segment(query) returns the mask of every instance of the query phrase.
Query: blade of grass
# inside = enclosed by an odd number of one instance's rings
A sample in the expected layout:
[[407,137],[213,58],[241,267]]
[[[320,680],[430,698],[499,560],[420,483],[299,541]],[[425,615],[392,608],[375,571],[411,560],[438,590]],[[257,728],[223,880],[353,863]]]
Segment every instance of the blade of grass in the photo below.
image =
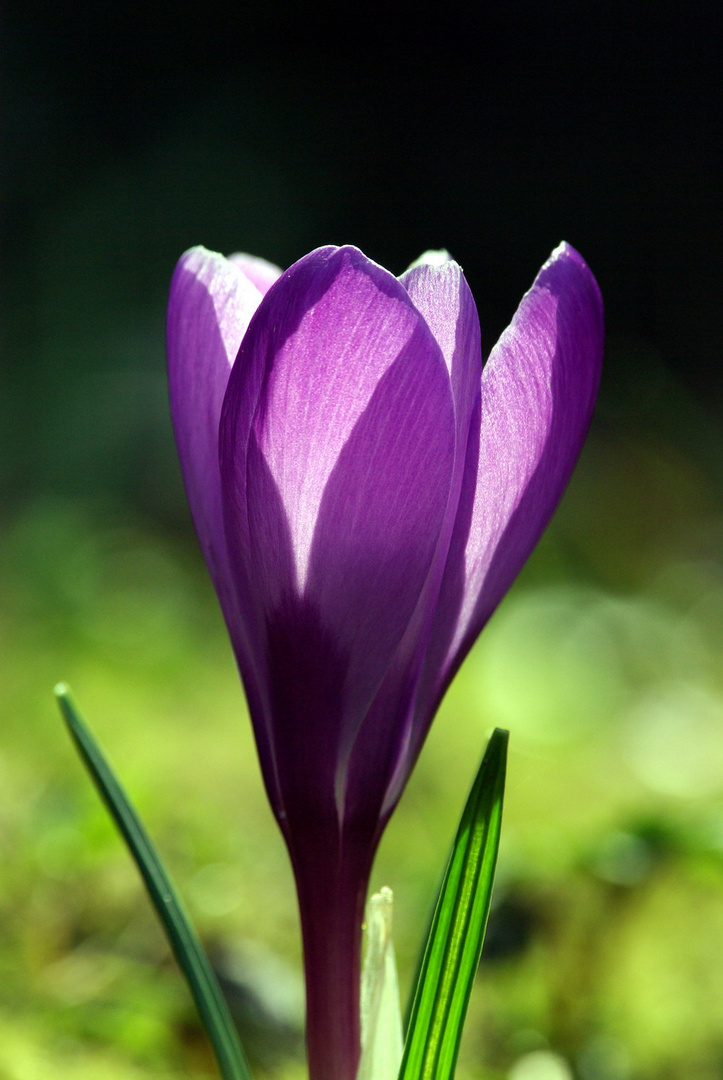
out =
[[480,958],[488,916],[499,843],[506,765],[508,732],[494,729],[462,816],[440,891],[415,992],[398,1080],[451,1080],[454,1074],[462,1031],[472,986]]
[[186,979],[211,1043],[224,1080],[253,1080],[225,1001],[212,968],[171,881],[145,829],[115,776],[103,753],[81,717],[67,687],[61,684],[55,690],[60,709],[75,745],[114,821],[122,835],[139,870],[175,957]]

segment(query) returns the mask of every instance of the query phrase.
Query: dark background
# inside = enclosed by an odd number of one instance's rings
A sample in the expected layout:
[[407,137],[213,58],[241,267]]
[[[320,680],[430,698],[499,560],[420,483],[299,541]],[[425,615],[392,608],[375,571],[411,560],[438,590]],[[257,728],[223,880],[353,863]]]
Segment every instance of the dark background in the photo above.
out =
[[12,503],[37,490],[86,495],[97,488],[117,492],[168,524],[186,520],[172,455],[163,386],[163,310],[168,280],[179,253],[196,242],[226,252],[240,248],[286,265],[320,243],[353,243],[398,274],[425,248],[446,246],[463,265],[477,299],[487,346],[495,340],[550,250],[563,238],[580,249],[598,277],[606,301],[609,349],[601,415],[671,426],[682,397],[713,417],[722,402],[718,360],[723,335],[721,210],[720,39],[713,29],[713,4],[587,2],[348,5],[81,1],[71,5],[32,0],[5,5],[3,30],[2,233],[3,354],[6,371],[3,484]]

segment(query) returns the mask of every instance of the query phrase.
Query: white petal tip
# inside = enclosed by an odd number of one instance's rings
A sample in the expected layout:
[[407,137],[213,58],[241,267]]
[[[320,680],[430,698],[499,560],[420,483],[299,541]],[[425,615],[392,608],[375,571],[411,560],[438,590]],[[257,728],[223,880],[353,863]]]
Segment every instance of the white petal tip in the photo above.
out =
[[429,250],[425,252],[412,262],[408,268],[410,270],[423,265],[438,267],[450,262],[454,261],[449,252],[445,249]]

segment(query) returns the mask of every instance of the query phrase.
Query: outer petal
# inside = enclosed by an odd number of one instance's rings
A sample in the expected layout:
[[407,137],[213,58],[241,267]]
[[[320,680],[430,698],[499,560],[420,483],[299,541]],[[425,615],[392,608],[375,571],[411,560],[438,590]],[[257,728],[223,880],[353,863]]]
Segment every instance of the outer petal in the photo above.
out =
[[261,258],[244,253],[235,253],[229,256],[229,261],[233,263],[264,296],[268,290],[282,274],[281,268],[276,265]]
[[288,270],[268,293],[251,324],[229,383],[221,424],[221,459],[227,534],[233,561],[253,594],[263,636],[257,643],[258,655],[268,657],[272,670],[267,683],[283,696],[269,707],[267,723],[275,727],[276,769],[283,778],[284,802],[312,802],[335,785],[338,767],[407,627],[432,563],[447,504],[454,457],[454,416],[448,375],[438,345],[398,280],[351,247],[315,251]]
[[599,289],[585,262],[573,248],[563,243],[551,254],[484,367],[481,389],[481,424],[478,448],[470,442],[464,484],[427,662],[425,690],[418,708],[416,745],[424,735],[440,697],[479,632],[513,582],[543,532],[569,480],[587,432],[599,383],[603,350],[603,308]]
[[171,284],[167,322],[167,348],[171,414],[185,486],[200,545],[225,612],[229,619],[229,575],[223,523],[218,455],[218,433],[221,408],[232,365],[249,322],[261,299],[261,293],[235,266],[221,255],[196,247],[184,254],[177,265]]
[[[218,446],[221,409],[231,369],[250,320],[262,298],[260,292],[240,270],[222,256],[199,247],[190,250],[179,261],[171,283],[167,325],[167,344],[171,413],[185,486],[197,535],[219,599],[243,679],[250,708],[254,708],[261,692],[248,635],[244,596],[231,569],[225,537]],[[280,800],[271,773],[266,777],[270,800],[277,806]],[[270,756],[260,733],[259,754]]]

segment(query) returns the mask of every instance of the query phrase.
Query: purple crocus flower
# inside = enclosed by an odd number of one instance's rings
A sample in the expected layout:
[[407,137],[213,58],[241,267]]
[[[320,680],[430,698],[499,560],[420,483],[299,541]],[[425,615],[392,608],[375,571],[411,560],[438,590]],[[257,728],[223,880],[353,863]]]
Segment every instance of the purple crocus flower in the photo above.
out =
[[586,434],[599,380],[603,341],[602,303],[595,280],[577,251],[562,243],[545,264],[483,368],[477,310],[459,265],[449,259],[427,258],[397,278],[352,247],[320,247],[283,272],[261,260],[192,249],[181,258],[172,282],[167,320],[171,410],[185,484],[199,540],[223,609],[246,692],[267,793],[291,854],[300,904],[307,987],[307,1048],[311,1080],[354,1080],[359,1054],[359,975],[361,924],[368,877],[378,840],[407,780],[441,698],[465,655],[532,551],[564,490]]

